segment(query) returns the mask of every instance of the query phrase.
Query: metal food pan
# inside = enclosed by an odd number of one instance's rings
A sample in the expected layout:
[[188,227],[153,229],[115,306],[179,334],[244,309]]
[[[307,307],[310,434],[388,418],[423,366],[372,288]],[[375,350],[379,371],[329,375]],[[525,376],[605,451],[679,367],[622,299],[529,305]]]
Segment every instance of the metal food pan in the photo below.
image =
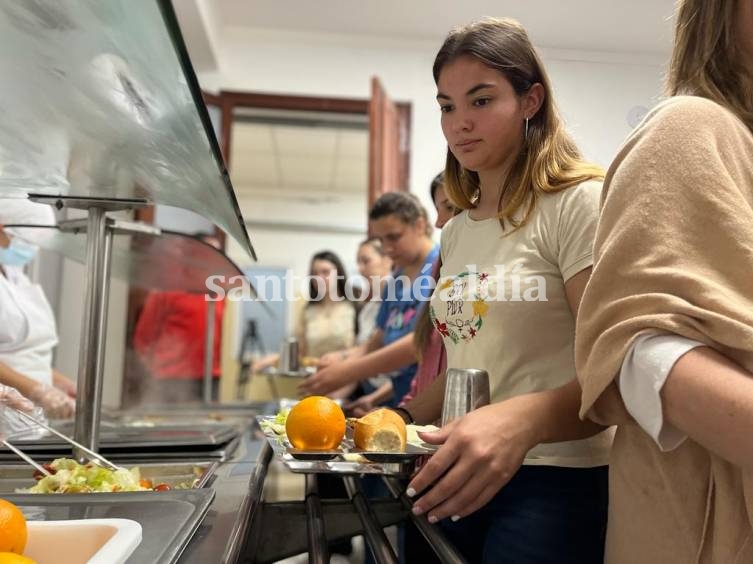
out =
[[[100,445],[99,452],[111,460],[124,464],[128,461],[143,461],[147,462],[170,461],[190,462],[196,460],[215,460],[221,462],[228,460],[235,451],[240,443],[240,437],[236,437],[227,443],[209,446],[203,445],[169,445],[141,447],[107,446]],[[66,457],[72,457],[72,449],[68,444],[50,445],[23,444],[22,449],[35,458],[43,461]],[[5,448],[0,448],[0,465],[11,464],[17,464],[19,460],[16,454]]]
[[104,417],[101,423],[103,428],[111,427],[134,428],[169,427],[173,428],[186,427],[196,428],[198,426],[205,429],[234,427],[243,427],[249,423],[255,413],[247,415],[221,413],[217,411],[176,412],[162,412],[150,411],[146,412],[130,413],[125,412]]
[[[102,450],[125,448],[172,448],[188,446],[204,446],[213,447],[230,441],[240,433],[238,426],[229,424],[197,424],[192,426],[182,425],[177,426],[163,425],[156,425],[145,427],[137,427],[126,425],[105,424],[101,426],[99,437],[99,445]],[[12,438],[12,442],[20,448],[31,452],[50,449],[51,447],[68,446],[63,440],[44,431],[27,435],[23,434]],[[74,436],[73,423],[56,424],[56,429],[67,436]]]
[[[150,492],[50,495],[13,494],[2,497],[19,506],[27,519],[35,521],[110,518],[122,518],[135,520],[142,525],[143,539],[127,562],[135,564],[170,564],[178,561],[182,552],[202,522],[215,496],[215,491],[208,488],[197,490],[175,490],[167,492]],[[61,555],[61,562],[65,562],[65,555]]]
[[232,401],[206,404],[197,402],[189,402],[177,404],[156,404],[143,403],[137,407],[133,407],[125,409],[103,409],[103,420],[111,419],[115,420],[121,417],[142,416],[161,416],[169,418],[173,417],[180,418],[190,417],[196,420],[207,419],[213,421],[224,421],[228,418],[236,418],[253,419],[256,415],[268,412],[270,408],[269,402],[256,402],[243,400],[245,401]]
[[[187,484],[192,482],[192,489],[205,488],[218,466],[217,461],[198,461],[196,462],[164,463],[122,464],[126,468],[138,466],[142,478],[151,480],[154,485],[164,483],[173,488],[179,486],[183,487]],[[35,484],[34,471],[30,466],[24,464],[0,465],[0,494],[13,493],[20,489],[31,487]],[[36,497],[43,495],[67,495],[65,494],[23,494],[19,495],[28,495]],[[80,494],[83,495],[104,495],[100,493],[95,494]],[[37,461],[42,463],[47,461],[39,459]]]

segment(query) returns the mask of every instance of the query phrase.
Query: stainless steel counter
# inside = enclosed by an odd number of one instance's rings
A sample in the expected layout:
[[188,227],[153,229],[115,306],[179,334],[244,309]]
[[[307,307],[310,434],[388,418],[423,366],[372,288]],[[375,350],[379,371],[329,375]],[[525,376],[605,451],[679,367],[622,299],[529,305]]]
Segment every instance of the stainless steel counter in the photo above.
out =
[[[250,418],[239,438],[239,445],[228,462],[212,465],[214,472],[204,488],[196,490],[178,490],[161,493],[87,494],[36,496],[32,494],[2,495],[20,505],[31,518],[50,520],[78,518],[108,517],[133,519],[142,525],[144,539],[129,560],[128,564],[167,564],[172,562],[206,564],[237,562],[248,530],[248,505],[261,500],[261,491],[250,492],[249,484],[257,466],[256,461],[260,447],[267,443],[253,438],[253,419]],[[184,545],[186,536],[191,539]]]
[[26,517],[33,520],[52,521],[83,519],[118,518],[134,520],[142,525],[142,539],[127,562],[137,564],[170,564],[175,563],[186,545],[187,539],[191,538],[212,502],[214,490],[206,489],[179,490],[164,492],[144,492],[46,495],[13,494],[2,497],[20,506]]
[[[203,505],[191,500],[204,517],[183,549],[179,537],[168,535],[168,529],[172,530],[165,508],[165,502],[183,502],[178,491],[165,493],[176,494],[159,498],[150,494],[89,494],[89,499],[68,503],[73,498],[66,496],[48,496],[46,519],[85,518],[105,511],[108,517],[124,517],[139,521],[145,532],[143,542],[128,562],[132,564],[163,564],[177,562],[183,564],[268,563],[295,554],[308,551],[313,557],[326,556],[327,543],[360,534],[369,534],[410,517],[409,502],[397,488],[389,498],[366,500],[360,492],[360,486],[351,478],[353,500],[320,500],[315,488],[308,488],[305,500],[291,502],[263,503],[263,491],[268,464],[274,453],[257,429],[253,417],[249,416],[238,439],[238,447],[228,460],[219,464],[203,490],[185,490],[185,495],[204,499]],[[432,526],[422,522],[420,530],[437,549],[441,562],[456,564],[463,561]],[[394,555],[388,554],[385,541],[372,534],[371,542],[380,549],[376,555],[377,562],[394,562]],[[119,495],[132,496],[130,502],[120,504]],[[186,535],[192,532],[200,514]],[[31,504],[26,494],[24,504]]]
[[411,515],[410,502],[394,479],[389,484],[392,494],[388,498],[366,499],[360,491],[360,479],[354,476],[349,478],[352,491],[350,500],[320,500],[315,487],[307,487],[306,499],[292,502],[265,503],[262,496],[267,467],[274,453],[261,434],[255,435],[252,423],[241,436],[241,443],[233,458],[220,466],[216,473],[217,479],[210,485],[217,494],[204,521],[186,548],[179,562],[183,564],[230,563],[268,563],[302,552],[309,552],[310,562],[327,561],[327,543],[364,533],[375,548],[374,555],[377,562],[386,564],[397,560],[380,532],[382,528],[412,518],[443,564],[464,564],[464,560],[447,541],[438,529],[424,519]]
[[[209,485],[216,495],[203,522],[184,551],[179,562],[185,564],[272,562],[297,553],[309,551],[313,554],[326,552],[326,539],[348,538],[365,531],[350,500],[329,501],[319,508],[327,515],[326,528],[322,522],[321,538],[312,543],[310,527],[312,516],[309,508],[319,504],[308,495],[306,500],[268,504],[263,502],[263,491],[267,468],[274,453],[263,435],[254,433],[255,424],[251,421],[240,438],[240,444],[232,459],[222,464],[215,473],[215,478]],[[407,511],[399,503],[383,500],[376,517],[382,526],[393,524],[405,518]]]
[[236,563],[247,531],[249,505],[259,502],[260,493],[250,491],[249,483],[257,467],[256,461],[261,447],[266,443],[252,437],[251,425],[242,435],[240,444],[231,460],[222,464],[215,473],[215,478],[209,486],[215,490],[215,498],[204,520],[178,561],[182,564]]
[[[198,563],[235,562],[247,529],[244,517],[247,513],[244,509],[253,498],[249,494],[249,482],[257,465],[256,459],[263,442],[253,438],[254,415],[246,415],[246,424],[240,424],[241,432],[233,441],[239,445],[231,451],[226,462],[210,461],[200,462],[200,454],[176,466],[192,468],[197,465],[210,467],[213,472],[201,489],[164,492],[151,492],[108,494],[75,494],[43,495],[9,493],[33,483],[31,468],[20,465],[18,461],[0,464],[0,490],[5,498],[17,503],[30,519],[43,520],[80,519],[106,516],[132,519],[142,524],[143,540],[128,562],[134,564],[165,564],[175,562]],[[153,469],[158,476],[163,465],[174,472],[175,463],[164,462],[158,463],[148,459],[127,459],[122,462],[124,466],[138,465],[147,475]],[[50,454],[45,452],[40,460],[47,460]],[[258,500],[262,497],[260,490],[253,497]]]

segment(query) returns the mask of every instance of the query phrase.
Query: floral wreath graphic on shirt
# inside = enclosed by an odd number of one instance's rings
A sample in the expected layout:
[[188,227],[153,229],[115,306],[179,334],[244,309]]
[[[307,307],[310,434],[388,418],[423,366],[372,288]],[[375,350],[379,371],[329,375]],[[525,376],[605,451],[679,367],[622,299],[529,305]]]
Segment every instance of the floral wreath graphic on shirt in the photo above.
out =
[[[484,319],[488,312],[489,305],[480,292],[476,291],[475,299],[472,303],[473,315],[468,319],[447,323],[438,321],[434,307],[430,306],[429,314],[432,324],[441,335],[450,339],[455,345],[461,341],[468,342],[474,339],[484,324]],[[485,272],[479,273],[471,273],[466,271],[449,278],[438,287],[438,291],[445,291],[458,282],[472,275],[478,275],[478,280],[482,285],[489,279],[489,274]],[[464,301],[460,295],[460,301]]]

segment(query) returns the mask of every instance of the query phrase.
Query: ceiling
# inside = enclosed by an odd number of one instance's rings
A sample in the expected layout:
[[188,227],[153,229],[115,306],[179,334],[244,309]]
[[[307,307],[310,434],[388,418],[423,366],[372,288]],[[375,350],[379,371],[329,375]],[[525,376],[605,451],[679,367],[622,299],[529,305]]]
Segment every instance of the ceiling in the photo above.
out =
[[310,203],[324,203],[339,196],[349,194],[366,196],[367,190],[368,168],[368,130],[334,125],[318,126],[247,122],[235,121],[233,125],[230,160],[234,187],[240,197],[251,194],[293,198]]
[[388,37],[403,40],[439,41],[453,27],[483,16],[507,16],[517,18],[527,29],[536,45],[549,48],[667,54],[671,46],[674,0],[469,0],[458,1],[438,0],[311,0],[211,0],[221,26],[247,27],[331,34]]

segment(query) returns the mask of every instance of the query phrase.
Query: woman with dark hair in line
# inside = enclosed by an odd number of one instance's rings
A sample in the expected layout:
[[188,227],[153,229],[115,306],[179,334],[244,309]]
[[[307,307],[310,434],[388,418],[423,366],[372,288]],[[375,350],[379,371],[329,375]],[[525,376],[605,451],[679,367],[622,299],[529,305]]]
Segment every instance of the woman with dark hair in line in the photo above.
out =
[[[401,406],[429,386],[446,368],[446,358],[440,335],[436,331],[428,314],[428,308],[423,307],[420,311],[412,336],[407,339],[402,339],[382,349],[384,353],[391,354],[392,359],[384,359],[385,370],[393,370],[410,361],[418,361],[417,371],[406,394],[398,401]],[[458,211],[449,200],[443,185],[443,172],[435,176],[430,185],[430,194],[437,213],[437,218],[434,225],[440,230]],[[376,407],[382,405],[392,397],[392,390],[381,389],[360,398],[348,406],[354,416],[360,417]],[[439,268],[439,261],[434,266],[431,274],[436,284]],[[408,360],[402,360],[407,354]],[[401,350],[407,351],[404,355]]]
[[[368,292],[358,311],[358,332],[356,340],[356,347],[365,344],[376,330],[382,292],[391,279],[391,274],[393,265],[392,261],[387,255],[380,241],[372,237],[362,242],[359,246],[357,254],[357,261],[359,272],[367,281]],[[360,382],[351,384],[354,391],[350,398],[355,400],[345,406],[346,411],[353,417],[361,417],[373,408],[389,401],[393,394],[393,390],[389,371],[376,375]],[[329,353],[337,359],[337,354],[342,359],[347,358],[348,352],[342,351],[337,353]]]
[[[330,352],[353,346],[356,334],[356,310],[353,303],[347,299],[345,288],[346,280],[346,271],[340,258],[331,251],[321,251],[312,256],[309,272],[310,282],[307,294],[303,296],[303,303],[299,305],[293,333],[298,339],[300,356],[318,358]],[[257,372],[279,361],[279,354],[272,354],[265,357],[255,364],[253,370]]]
[[320,251],[311,258],[310,274],[312,278],[308,297],[296,327],[296,335],[299,339],[299,350],[301,355],[318,358],[331,351],[350,346],[354,343],[356,331],[356,313],[354,305],[346,296],[345,287],[347,274],[340,258],[332,251]]

